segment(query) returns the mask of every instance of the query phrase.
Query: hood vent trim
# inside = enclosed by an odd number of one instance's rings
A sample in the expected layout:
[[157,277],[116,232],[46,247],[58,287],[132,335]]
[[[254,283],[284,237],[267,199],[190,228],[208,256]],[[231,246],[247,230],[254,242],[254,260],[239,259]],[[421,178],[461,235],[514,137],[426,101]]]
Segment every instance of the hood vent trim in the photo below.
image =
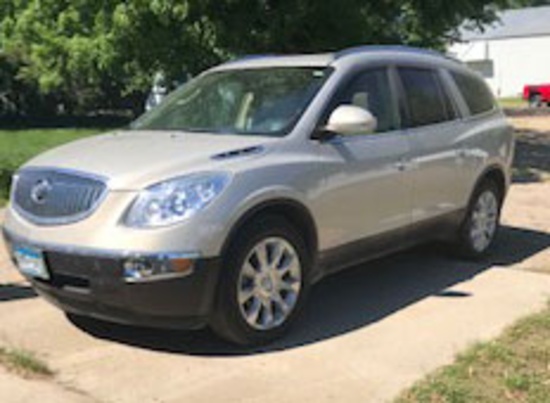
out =
[[213,155],[210,159],[217,160],[223,160],[241,157],[262,153],[264,150],[264,146],[253,146],[229,151]]

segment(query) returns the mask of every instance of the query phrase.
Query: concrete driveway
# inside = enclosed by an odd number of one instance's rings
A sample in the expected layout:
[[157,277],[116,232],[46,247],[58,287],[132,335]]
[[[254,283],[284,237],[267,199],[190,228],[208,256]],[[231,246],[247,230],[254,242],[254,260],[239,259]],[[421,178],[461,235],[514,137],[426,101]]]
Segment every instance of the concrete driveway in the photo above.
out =
[[129,328],[92,321],[72,322],[60,312],[35,296],[0,256],[0,345],[14,345],[36,351],[57,373],[56,379],[47,382],[23,381],[0,370],[0,402],[35,402],[38,392],[42,401],[125,402],[230,402],[338,401],[361,402],[390,400],[404,388],[436,368],[452,361],[455,354],[475,342],[495,337],[507,326],[522,316],[542,308],[550,296],[550,259],[550,183],[514,185],[504,213],[504,227],[495,253],[483,263],[465,263],[444,256],[434,244],[359,267],[327,279],[316,287],[303,317],[288,337],[276,344],[257,351],[238,350],[223,344],[206,331],[190,333]]

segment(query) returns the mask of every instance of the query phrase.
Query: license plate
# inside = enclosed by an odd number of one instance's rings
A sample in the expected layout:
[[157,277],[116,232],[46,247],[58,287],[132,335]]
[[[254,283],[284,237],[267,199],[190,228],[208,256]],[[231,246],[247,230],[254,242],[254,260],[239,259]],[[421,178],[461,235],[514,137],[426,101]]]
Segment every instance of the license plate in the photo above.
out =
[[45,263],[42,252],[39,250],[31,247],[23,246],[14,246],[13,249],[14,258],[20,271],[24,274],[31,277],[47,280],[51,277],[50,276]]

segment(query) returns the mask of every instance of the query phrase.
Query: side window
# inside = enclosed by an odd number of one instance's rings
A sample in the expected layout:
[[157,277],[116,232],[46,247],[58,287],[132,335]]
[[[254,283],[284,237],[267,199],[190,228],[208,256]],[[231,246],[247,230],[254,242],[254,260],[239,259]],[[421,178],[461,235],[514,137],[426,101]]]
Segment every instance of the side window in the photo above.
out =
[[448,95],[443,86],[439,75],[437,71],[431,69],[400,67],[398,71],[404,90],[404,99],[407,104],[409,113],[406,126],[411,128],[439,123],[456,119],[456,114]]
[[363,72],[352,81],[338,99],[338,105],[349,104],[358,106],[368,110],[377,118],[378,123],[376,133],[385,132],[397,129],[397,111],[395,110],[388,71],[386,68],[378,68]]
[[492,94],[483,81],[472,76],[455,72],[450,72],[467,105],[472,115],[481,114],[492,110],[495,106],[495,102]]

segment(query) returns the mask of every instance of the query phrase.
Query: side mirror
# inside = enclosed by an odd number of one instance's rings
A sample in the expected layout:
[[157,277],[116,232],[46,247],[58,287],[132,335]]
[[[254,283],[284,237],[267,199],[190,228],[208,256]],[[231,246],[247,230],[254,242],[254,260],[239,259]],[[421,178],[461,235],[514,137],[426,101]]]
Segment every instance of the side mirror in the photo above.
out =
[[364,134],[369,134],[375,132],[377,127],[377,120],[370,111],[354,105],[341,105],[334,110],[330,116],[327,126],[325,128],[327,131],[343,135]]

